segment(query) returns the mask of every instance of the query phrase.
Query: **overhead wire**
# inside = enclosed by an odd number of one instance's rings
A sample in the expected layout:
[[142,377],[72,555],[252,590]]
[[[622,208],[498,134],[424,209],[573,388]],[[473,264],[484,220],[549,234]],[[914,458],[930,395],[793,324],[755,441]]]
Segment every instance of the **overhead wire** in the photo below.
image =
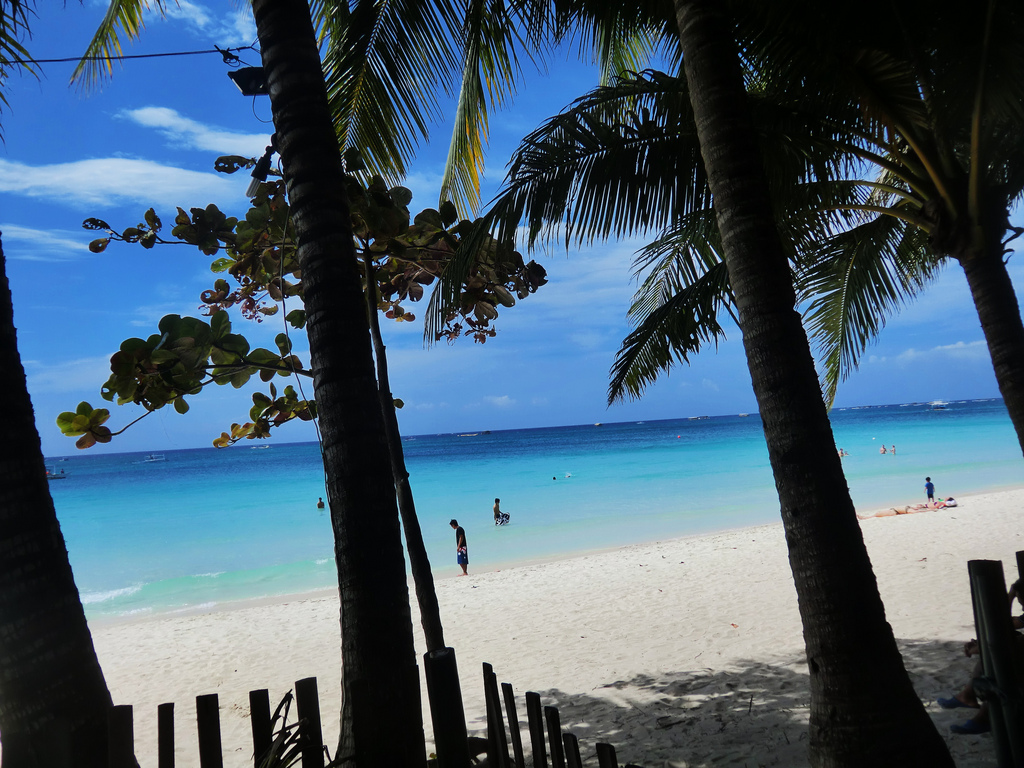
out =
[[253,45],[234,48],[218,48],[203,50],[171,52],[144,54],[130,54],[114,56],[81,56],[44,59],[29,58],[25,59],[17,58],[7,59],[0,64],[38,64],[75,63],[83,61],[114,61],[211,54],[217,53],[223,56],[224,62],[230,65],[236,65],[243,62],[231,52],[250,50],[259,52]]

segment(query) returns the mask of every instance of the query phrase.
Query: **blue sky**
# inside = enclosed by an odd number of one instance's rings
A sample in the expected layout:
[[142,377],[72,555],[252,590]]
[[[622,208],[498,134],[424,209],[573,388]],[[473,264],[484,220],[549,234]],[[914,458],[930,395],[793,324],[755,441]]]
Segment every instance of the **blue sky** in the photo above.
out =
[[[242,97],[228,79],[219,55],[127,60],[105,84],[85,92],[68,84],[73,64],[47,64],[42,81],[16,75],[6,82],[10,105],[1,114],[5,143],[0,146],[0,221],[22,357],[46,455],[73,454],[75,445],[54,426],[57,414],[87,400],[98,407],[111,353],[129,336],[149,336],[163,314],[197,314],[199,292],[212,285],[208,258],[182,245],[149,251],[122,245],[94,255],[86,248],[93,235],[80,227],[84,217],[97,216],[119,228],[136,224],[150,205],[169,223],[176,208],[215,203],[231,215],[243,215],[248,175],[222,176],[211,169],[219,154],[260,155],[272,132],[268,99]],[[498,318],[498,336],[482,346],[469,341],[423,349],[421,324],[385,325],[393,392],[407,403],[399,418],[405,435],[725,414],[756,411],[738,330],[730,328],[727,341],[665,377],[640,400],[606,408],[607,376],[620,342],[629,330],[626,315],[635,286],[630,267],[637,241],[599,244],[580,252],[551,251],[533,254],[548,271],[550,284]],[[961,269],[953,264],[917,303],[892,319],[858,371],[839,389],[838,406],[999,396],[989,359]],[[569,58],[554,60],[546,73],[530,73],[512,109],[492,115],[485,200],[497,190],[510,154],[521,137],[596,83],[596,73]],[[248,393],[217,387],[193,400],[189,415],[158,411],[98,451],[154,450],[206,446],[233,421],[244,421],[250,404]],[[131,54],[200,50],[253,44],[255,28],[243,7],[225,2],[179,3],[165,20],[151,14],[141,41],[125,50]],[[37,59],[80,56],[105,8],[87,0],[82,5],[42,3],[27,47]],[[435,204],[451,126],[439,123],[420,152],[406,183],[414,192],[413,210]],[[281,329],[276,318],[256,327],[238,318],[234,326],[265,347]],[[313,440],[313,432],[303,425],[283,428],[278,440]],[[119,428],[138,415],[133,409],[112,407],[111,427]],[[1014,257],[1009,264],[1018,293],[1024,286],[1024,272]],[[258,65],[255,51],[242,57]]]

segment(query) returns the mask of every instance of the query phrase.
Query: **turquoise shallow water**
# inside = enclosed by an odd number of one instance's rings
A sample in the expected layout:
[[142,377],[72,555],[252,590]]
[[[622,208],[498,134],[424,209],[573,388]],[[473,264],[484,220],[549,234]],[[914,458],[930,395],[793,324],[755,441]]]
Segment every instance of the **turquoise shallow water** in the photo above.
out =
[[[409,437],[403,443],[429,556],[437,576],[455,573],[453,533],[447,520],[456,517],[467,531],[472,569],[492,569],[528,560],[552,558],[590,550],[776,521],[778,506],[758,415],[708,418]],[[49,463],[68,478],[50,485],[86,611],[92,618],[181,610],[236,600],[301,592],[336,584],[329,517],[316,509],[316,499],[325,494],[317,445],[272,443],[264,448],[199,449],[167,452],[156,462],[141,454],[78,455]],[[921,404],[837,410],[831,414],[837,444],[850,453],[843,461],[854,502],[860,511],[923,500],[924,476],[931,475],[941,496],[1022,485],[1024,464],[1002,401],[954,402],[940,412]],[[496,529],[490,508],[498,496],[513,524]],[[881,442],[898,447],[896,455],[878,455]]]

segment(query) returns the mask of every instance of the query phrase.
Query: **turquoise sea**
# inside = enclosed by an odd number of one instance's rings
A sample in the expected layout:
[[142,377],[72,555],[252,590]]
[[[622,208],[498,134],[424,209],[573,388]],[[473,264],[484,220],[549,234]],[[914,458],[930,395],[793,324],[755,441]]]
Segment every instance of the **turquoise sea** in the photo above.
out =
[[[450,518],[457,518],[467,531],[471,572],[621,545],[777,521],[779,510],[758,415],[751,415],[405,437],[404,446],[427,548],[437,578],[457,574]],[[95,619],[201,608],[235,600],[295,593],[333,586],[336,582],[329,517],[316,508],[317,497],[326,495],[317,444],[264,443],[168,452],[156,455],[79,453],[47,464],[66,478],[49,483],[87,614]],[[1009,419],[1001,400],[952,402],[942,411],[923,403],[836,409],[831,414],[837,445],[849,453],[843,463],[855,504],[861,511],[924,500],[924,477],[930,474],[941,497],[1024,485],[1024,463]],[[495,528],[491,509],[495,496],[511,516],[511,525]],[[896,445],[896,455],[879,455],[881,443]]]

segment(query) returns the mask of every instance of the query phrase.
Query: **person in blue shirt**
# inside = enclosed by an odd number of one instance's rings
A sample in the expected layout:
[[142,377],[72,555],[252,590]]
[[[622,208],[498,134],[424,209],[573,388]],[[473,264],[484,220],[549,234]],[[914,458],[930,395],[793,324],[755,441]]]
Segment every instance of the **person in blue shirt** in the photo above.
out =
[[931,477],[926,477],[925,489],[927,497],[927,502],[934,502],[934,485],[931,481]]

